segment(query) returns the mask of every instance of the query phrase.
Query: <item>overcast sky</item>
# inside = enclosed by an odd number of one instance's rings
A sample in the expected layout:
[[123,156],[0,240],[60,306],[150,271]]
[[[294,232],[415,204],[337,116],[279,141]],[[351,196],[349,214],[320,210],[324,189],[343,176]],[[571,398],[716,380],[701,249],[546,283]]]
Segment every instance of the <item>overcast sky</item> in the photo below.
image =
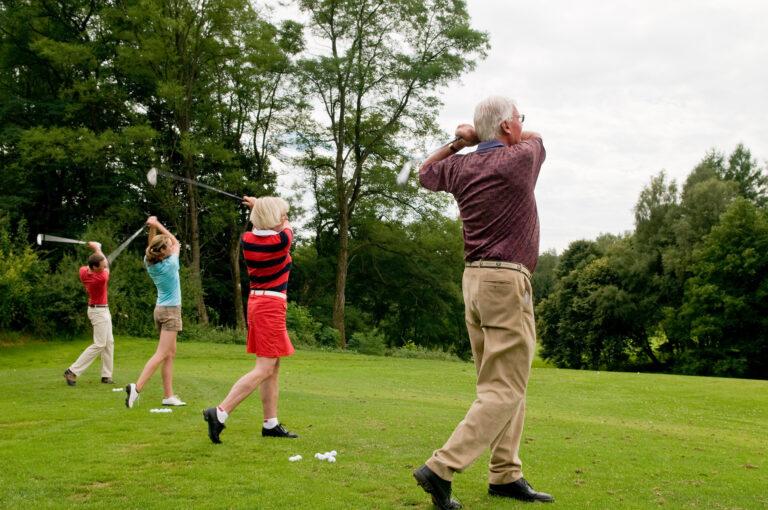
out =
[[541,251],[554,248],[561,253],[572,240],[593,239],[601,233],[620,233],[633,229],[632,209],[643,186],[662,169],[680,183],[711,148],[728,153],[741,141],[763,165],[768,158],[768,1],[724,0],[619,0],[609,1],[585,0],[467,0],[473,28],[489,32],[492,47],[486,59],[442,94],[441,126],[451,134],[458,123],[471,122],[475,103],[489,95],[507,95],[517,101],[520,111],[526,115],[525,128],[541,133],[548,153],[536,189],[541,225]]
[[602,232],[617,233],[633,229],[633,206],[643,186],[662,169],[680,182],[712,147],[728,153],[741,141],[763,165],[768,159],[768,1],[648,0],[644,1],[550,0],[520,2],[507,0],[468,0],[473,26],[490,34],[492,50],[471,74],[447,89],[440,118],[442,128],[452,132],[458,123],[470,121],[476,101],[490,94],[510,95],[526,115],[524,127],[541,133],[548,153],[536,189],[541,225],[541,251],[554,247],[559,253],[574,239],[593,239]]

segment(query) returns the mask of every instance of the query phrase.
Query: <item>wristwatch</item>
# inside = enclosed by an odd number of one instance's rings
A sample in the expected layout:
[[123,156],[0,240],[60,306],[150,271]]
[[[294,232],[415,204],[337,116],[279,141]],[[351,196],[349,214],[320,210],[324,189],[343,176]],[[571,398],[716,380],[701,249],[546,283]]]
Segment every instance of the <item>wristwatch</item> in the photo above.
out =
[[457,153],[460,149],[455,147],[454,145],[454,141],[453,141],[448,144],[448,146],[449,150],[453,153]]

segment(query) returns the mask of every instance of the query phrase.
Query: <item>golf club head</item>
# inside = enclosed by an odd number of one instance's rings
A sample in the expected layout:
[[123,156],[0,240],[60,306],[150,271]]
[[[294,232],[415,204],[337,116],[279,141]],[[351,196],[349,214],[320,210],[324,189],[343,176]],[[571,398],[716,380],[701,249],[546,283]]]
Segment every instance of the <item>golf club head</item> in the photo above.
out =
[[152,168],[148,171],[147,176],[147,181],[153,186],[155,186],[157,182],[157,170],[154,168]]
[[413,167],[413,160],[408,160],[403,166],[396,178],[396,182],[398,185],[402,185],[406,183],[410,175],[411,171]]
[[43,234],[38,234],[36,238],[36,241],[38,245],[42,245],[43,239]]

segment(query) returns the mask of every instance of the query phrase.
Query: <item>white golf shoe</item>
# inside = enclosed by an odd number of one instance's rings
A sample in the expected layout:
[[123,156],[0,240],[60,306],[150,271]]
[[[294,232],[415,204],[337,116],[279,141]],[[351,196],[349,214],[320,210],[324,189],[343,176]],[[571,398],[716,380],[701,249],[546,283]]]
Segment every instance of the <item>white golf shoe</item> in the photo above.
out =
[[178,396],[174,395],[170,397],[164,398],[162,401],[162,405],[167,406],[184,406],[187,404],[181,400]]
[[125,404],[127,408],[132,408],[139,397],[139,393],[136,389],[136,385],[133,383],[129,383],[125,388],[125,389],[127,395],[125,400]]

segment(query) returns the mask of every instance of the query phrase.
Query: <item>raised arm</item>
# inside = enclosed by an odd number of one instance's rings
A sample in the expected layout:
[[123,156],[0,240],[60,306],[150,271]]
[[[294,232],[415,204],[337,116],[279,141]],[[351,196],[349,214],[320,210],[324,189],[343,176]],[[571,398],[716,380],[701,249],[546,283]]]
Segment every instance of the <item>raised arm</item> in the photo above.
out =
[[422,170],[431,163],[442,160],[456,153],[466,147],[477,145],[480,141],[476,134],[474,127],[469,124],[462,124],[457,127],[454,140],[438,149],[425,160],[421,167]]
[[98,254],[102,256],[106,261],[107,267],[109,267],[109,261],[102,251],[102,247],[101,243],[93,241],[87,243],[87,247],[91,249],[92,250],[94,254]]
[[537,138],[542,138],[540,134],[536,132],[528,131],[523,131],[521,134],[521,141],[530,140],[528,139]]
[[146,223],[150,228],[149,242],[151,242],[152,238],[156,234],[152,231],[154,229],[161,234],[169,236],[172,244],[171,249],[171,253],[177,255],[180,253],[180,244],[177,238],[166,228],[159,222],[156,216],[150,216]]

